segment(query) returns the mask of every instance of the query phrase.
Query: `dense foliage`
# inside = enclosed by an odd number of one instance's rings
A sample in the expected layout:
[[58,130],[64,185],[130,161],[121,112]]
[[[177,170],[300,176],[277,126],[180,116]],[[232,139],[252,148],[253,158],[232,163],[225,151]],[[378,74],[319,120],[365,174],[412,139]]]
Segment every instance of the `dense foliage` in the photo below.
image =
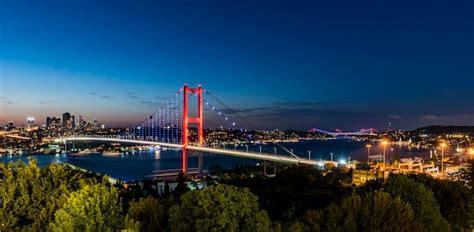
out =
[[174,205],[169,212],[170,216],[169,220],[172,231],[250,231],[268,231],[270,226],[270,220],[265,211],[260,211],[258,204],[257,197],[247,189],[224,185],[218,185],[199,191],[194,191],[184,194],[181,198],[181,203]]
[[49,223],[54,221],[56,212],[64,206],[69,200],[70,195],[86,186],[99,184],[103,184],[103,180],[96,176],[89,175],[85,173],[73,170],[64,166],[55,164],[40,169],[34,160],[31,160],[29,165],[19,162],[14,162],[6,164],[0,162],[0,201],[1,205],[0,216],[0,231],[13,230],[40,231],[48,227]]
[[185,184],[186,178],[183,174],[178,177],[178,187],[172,191],[168,190],[160,197],[149,187],[125,189],[111,186],[105,178],[72,169],[64,165],[54,164],[40,169],[32,159],[28,165],[18,162],[0,165],[0,231],[214,231],[472,231],[474,219],[474,192],[471,186],[472,169],[466,170],[465,181],[454,182],[434,179],[423,175],[392,175],[386,180],[371,181],[361,187],[351,185],[351,171],[334,168],[332,172],[323,172],[310,167],[279,167],[280,171],[272,178],[264,177],[256,167],[241,167],[233,171],[219,170],[220,184],[209,180],[209,186],[203,190],[190,191]]
[[399,197],[393,198],[388,193],[382,192],[375,192],[362,196],[354,195],[344,199],[340,204],[333,204],[324,210],[309,210],[296,222],[289,229],[293,231],[297,230],[308,231],[400,231],[421,231],[421,224],[416,221],[414,212],[409,204],[404,202]]

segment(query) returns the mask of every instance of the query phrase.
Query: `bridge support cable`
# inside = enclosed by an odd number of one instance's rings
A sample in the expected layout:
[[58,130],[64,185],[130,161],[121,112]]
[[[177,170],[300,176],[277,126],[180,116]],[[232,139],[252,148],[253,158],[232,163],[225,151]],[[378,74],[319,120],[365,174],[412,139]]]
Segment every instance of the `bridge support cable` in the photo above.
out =
[[[209,96],[216,101],[225,108],[227,112],[234,115],[238,118],[245,123],[249,125],[249,129],[257,129],[257,127],[251,122],[243,116],[242,115],[237,113],[237,111],[228,106],[220,100],[214,95],[209,92],[209,91],[205,90],[204,92]],[[235,128],[236,124],[237,123],[233,120],[228,120],[231,118],[223,111],[218,109],[208,101],[205,98],[206,105],[210,107],[212,111],[216,111],[218,115],[223,117],[226,121],[232,121],[232,128]],[[272,142],[276,145],[292,156],[298,159],[301,159],[296,154],[277,142]]]
[[217,102],[222,105],[222,106],[232,114],[233,114],[243,121],[244,122],[249,125],[249,128],[247,129],[257,129],[257,127],[251,122],[237,112],[235,110],[228,106],[220,100],[215,96],[208,91],[206,90],[203,91]]
[[179,144],[182,142],[182,116],[182,93],[183,89],[179,89],[174,96],[170,98],[164,103],[160,105],[156,111],[133,128],[131,132],[125,136],[150,141],[174,143]]

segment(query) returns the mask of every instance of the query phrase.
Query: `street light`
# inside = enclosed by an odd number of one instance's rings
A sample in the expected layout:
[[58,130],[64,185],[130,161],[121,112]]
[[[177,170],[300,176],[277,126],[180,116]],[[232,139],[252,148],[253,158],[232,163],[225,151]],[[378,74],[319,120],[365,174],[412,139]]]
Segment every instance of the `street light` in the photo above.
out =
[[468,154],[473,155],[474,155],[474,148],[470,148],[469,147]]
[[447,145],[447,144],[443,142],[443,143],[440,144],[442,153],[441,162],[441,171],[443,174],[444,170],[444,152],[445,148]]
[[312,151],[308,150],[308,159],[311,160],[311,152]]
[[333,160],[333,153],[332,152],[330,153],[331,157],[331,163]]
[[371,144],[367,144],[366,146],[368,151],[368,163],[370,163],[370,152],[372,145]]
[[382,140],[383,150],[383,167],[385,170],[385,166],[386,152],[386,147],[388,144],[388,142],[384,140],[383,142]]

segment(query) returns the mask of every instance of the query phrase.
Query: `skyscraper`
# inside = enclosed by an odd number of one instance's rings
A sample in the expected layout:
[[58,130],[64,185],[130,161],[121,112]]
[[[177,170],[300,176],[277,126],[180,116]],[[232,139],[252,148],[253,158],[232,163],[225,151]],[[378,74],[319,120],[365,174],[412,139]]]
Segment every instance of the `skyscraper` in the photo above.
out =
[[83,128],[85,125],[85,123],[82,117],[83,116],[79,116],[78,121],[78,127],[79,129],[83,129]]
[[69,121],[70,121],[71,117],[70,113],[66,112],[63,114],[62,121],[64,129],[65,127],[66,129]]
[[70,118],[71,124],[71,128],[74,129],[76,128],[76,122],[75,117],[73,114]]
[[51,118],[49,115],[46,119],[46,127],[48,128],[51,124]]

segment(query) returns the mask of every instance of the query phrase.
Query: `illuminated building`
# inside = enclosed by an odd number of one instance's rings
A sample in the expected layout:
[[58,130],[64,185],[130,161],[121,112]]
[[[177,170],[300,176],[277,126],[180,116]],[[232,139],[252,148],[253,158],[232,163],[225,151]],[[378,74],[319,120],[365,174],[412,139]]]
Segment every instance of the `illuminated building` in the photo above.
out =
[[375,180],[379,178],[384,178],[384,171],[378,170],[362,170],[355,169],[352,173],[352,183],[356,185],[361,185],[365,183],[370,180]]
[[72,129],[75,129],[76,127],[76,122],[75,117],[73,114],[70,118],[71,126]]
[[27,126],[28,130],[31,130],[34,125],[35,121],[35,118],[31,117],[28,117],[27,120]]
[[71,117],[70,113],[66,112],[65,112],[62,117],[62,121],[64,129],[65,128],[67,128],[68,124],[69,120],[70,122]]
[[8,122],[5,126],[5,130],[9,131],[10,130],[14,129],[14,125],[13,121],[8,121]]

